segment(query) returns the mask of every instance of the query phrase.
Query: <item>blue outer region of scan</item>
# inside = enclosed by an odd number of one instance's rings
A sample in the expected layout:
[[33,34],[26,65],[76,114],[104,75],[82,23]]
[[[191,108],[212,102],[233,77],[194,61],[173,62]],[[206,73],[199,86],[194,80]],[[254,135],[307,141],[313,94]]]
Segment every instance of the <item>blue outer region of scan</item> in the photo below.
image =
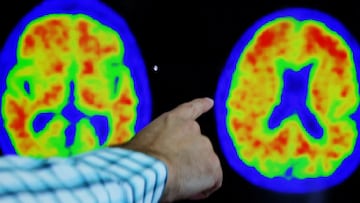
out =
[[[150,89],[145,67],[138,45],[128,26],[127,22],[122,17],[109,7],[98,0],[74,0],[70,1],[56,0],[45,0],[26,15],[23,18],[14,29],[8,38],[0,54],[0,95],[3,95],[6,89],[6,81],[7,75],[10,70],[17,62],[16,58],[18,41],[19,37],[23,32],[26,26],[35,19],[50,14],[84,14],[90,16],[105,25],[111,28],[121,36],[125,49],[123,62],[130,70],[131,76],[134,81],[134,87],[139,100],[137,108],[137,116],[135,126],[135,132],[137,132],[150,122],[151,116],[151,106],[152,108]],[[2,124],[0,128],[0,146],[4,154],[16,154],[7,132],[3,125],[4,119],[0,116],[0,123]],[[23,87],[28,91],[27,86]]]
[[[294,177],[286,177],[286,174],[282,177],[269,178],[264,176],[258,171],[254,167],[250,167],[243,162],[237,154],[235,147],[228,132],[226,123],[227,117],[227,113],[226,102],[228,98],[233,72],[235,71],[237,62],[243,50],[252,38],[257,30],[267,23],[278,18],[287,17],[292,17],[300,21],[312,19],[316,21],[323,22],[332,30],[336,31],[345,41],[349,46],[353,53],[353,58],[356,69],[356,77],[359,78],[359,61],[360,55],[359,46],[357,42],[350,34],[341,23],[329,15],[316,10],[305,8],[289,8],[280,10],[266,16],[261,19],[248,29],[235,45],[231,53],[219,78],[218,84],[215,95],[215,114],[219,139],[221,148],[230,166],[241,176],[254,185],[273,191],[285,193],[306,193],[324,190],[341,183],[351,175],[358,166],[359,161],[360,149],[359,143],[357,140],[352,154],[343,160],[341,164],[331,176],[325,177],[298,179]],[[359,106],[351,117],[355,121],[357,130],[359,130]]]

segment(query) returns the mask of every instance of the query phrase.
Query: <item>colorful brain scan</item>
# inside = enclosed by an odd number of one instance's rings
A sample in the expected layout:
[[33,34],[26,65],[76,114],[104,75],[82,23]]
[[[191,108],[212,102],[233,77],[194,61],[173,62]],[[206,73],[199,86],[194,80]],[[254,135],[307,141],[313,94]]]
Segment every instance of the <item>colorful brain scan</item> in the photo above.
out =
[[229,164],[234,171],[253,184],[269,190],[286,193],[303,193],[323,190],[343,182],[358,166],[360,153],[358,137],[359,125],[359,46],[355,40],[340,22],[329,15],[317,10],[302,8],[287,8],[270,14],[258,21],[242,36],[233,49],[218,82],[215,98],[215,111],[221,148]]
[[151,101],[145,67],[137,44],[124,19],[104,4],[96,0],[73,0],[69,1],[55,0],[46,0],[31,11],[17,26],[9,37],[2,51],[0,60],[1,114],[1,148],[4,154],[14,154],[37,157],[68,156],[77,154],[105,146],[124,143],[131,139],[135,133],[149,122],[151,114]]

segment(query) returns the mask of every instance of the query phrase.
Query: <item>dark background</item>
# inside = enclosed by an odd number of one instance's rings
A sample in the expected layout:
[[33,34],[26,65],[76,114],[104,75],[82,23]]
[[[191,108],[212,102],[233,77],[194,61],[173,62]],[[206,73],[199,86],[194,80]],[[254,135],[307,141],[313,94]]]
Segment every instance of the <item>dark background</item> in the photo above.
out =
[[[230,53],[236,42],[251,25],[264,16],[279,9],[291,7],[298,7],[313,8],[331,15],[341,22],[356,39],[360,42],[360,10],[355,1],[295,0],[280,1],[276,0],[252,0],[248,1],[234,0],[200,0],[165,1],[145,0],[106,0],[102,1],[119,13],[126,21],[137,41],[148,72],[148,76],[150,83],[153,107],[153,118],[185,101],[204,96],[214,97],[219,77]],[[278,202],[295,203],[360,202],[360,174],[359,170],[341,184],[325,191],[301,195],[294,195],[277,193],[257,187],[248,182],[231,169],[221,151],[218,141],[214,110],[212,110],[198,119],[204,134],[210,138],[221,160],[224,174],[223,187],[207,199],[193,202]],[[0,46],[4,43],[9,33],[24,15],[40,2],[28,0],[13,0],[4,2],[0,9]],[[159,67],[158,71],[153,70],[154,65]]]

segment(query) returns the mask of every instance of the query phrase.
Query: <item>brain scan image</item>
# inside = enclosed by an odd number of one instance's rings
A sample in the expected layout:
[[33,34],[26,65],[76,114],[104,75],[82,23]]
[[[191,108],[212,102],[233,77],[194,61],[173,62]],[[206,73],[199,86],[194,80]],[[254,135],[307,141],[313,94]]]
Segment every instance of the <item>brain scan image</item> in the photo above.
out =
[[324,190],[343,182],[358,167],[360,150],[358,134],[359,130],[359,46],[345,26],[335,18],[318,10],[303,8],[288,8],[274,12],[259,20],[243,34],[234,47],[219,78],[215,99],[215,112],[220,146],[229,164],[234,171],[252,184],[266,189],[283,193],[303,193]]
[[119,144],[129,141],[135,133],[149,122],[151,113],[151,99],[144,64],[137,44],[124,19],[100,1],[94,0],[83,1],[79,0],[68,1],[56,0],[46,0],[37,6],[22,19],[12,32],[2,50],[0,61],[1,67],[0,80],[1,110],[0,145],[4,154],[14,154],[37,157],[62,156],[68,156],[110,145]]

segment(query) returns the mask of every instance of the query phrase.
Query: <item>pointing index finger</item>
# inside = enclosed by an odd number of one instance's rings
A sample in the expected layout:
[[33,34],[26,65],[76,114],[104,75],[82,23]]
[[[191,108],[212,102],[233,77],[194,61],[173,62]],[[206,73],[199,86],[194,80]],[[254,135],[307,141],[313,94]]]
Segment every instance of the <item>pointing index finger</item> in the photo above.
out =
[[175,113],[181,117],[187,119],[191,119],[195,120],[196,119],[204,113],[208,111],[213,107],[214,103],[212,99],[207,97],[203,98],[198,98],[193,100],[189,102],[184,103],[180,105],[176,108],[174,110]]

